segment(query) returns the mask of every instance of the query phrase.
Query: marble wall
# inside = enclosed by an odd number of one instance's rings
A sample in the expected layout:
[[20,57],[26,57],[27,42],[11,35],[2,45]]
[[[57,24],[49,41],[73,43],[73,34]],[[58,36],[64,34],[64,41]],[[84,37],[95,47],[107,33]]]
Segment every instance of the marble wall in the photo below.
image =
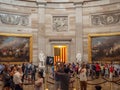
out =
[[33,63],[38,64],[37,62],[39,62],[38,55],[41,50],[44,52],[46,56],[48,55],[53,56],[53,46],[56,45],[67,45],[69,50],[68,55],[68,62],[72,62],[75,61],[76,63],[76,55],[79,51],[82,55],[82,60],[86,61],[90,61],[89,60],[90,57],[88,57],[89,53],[88,48],[89,50],[88,44],[91,42],[88,42],[88,34],[92,34],[115,33],[120,32],[119,28],[120,20],[119,21],[120,14],[119,10],[120,6],[120,2],[118,0],[114,0],[114,2],[111,0],[94,1],[88,0],[33,0],[30,2],[26,2],[31,0],[18,1],[14,0],[1,0],[0,7],[0,33],[5,33],[26,34],[31,34],[33,37],[33,44],[32,49],[33,47]]
[[30,47],[33,48],[33,53],[32,57],[33,57],[32,59],[34,63],[37,63],[38,61],[38,54],[37,56],[38,52],[38,11],[37,13],[38,9],[39,8],[34,7],[22,6],[16,5],[9,3],[10,4],[1,2],[0,5],[0,33],[11,34],[16,34],[21,35],[25,34],[32,35],[33,37],[33,46]]
[[83,38],[84,48],[84,57],[86,60],[90,60],[91,57],[88,58],[89,52],[88,53],[88,48],[91,48],[87,46],[89,45],[87,44],[91,43],[88,41],[88,34],[106,34],[106,35],[110,33],[118,33],[120,32],[119,19],[119,11],[120,3],[113,3],[115,4],[110,4],[99,6],[88,6],[87,8],[87,6],[83,8],[83,28],[84,26],[83,31],[83,36],[84,40]]

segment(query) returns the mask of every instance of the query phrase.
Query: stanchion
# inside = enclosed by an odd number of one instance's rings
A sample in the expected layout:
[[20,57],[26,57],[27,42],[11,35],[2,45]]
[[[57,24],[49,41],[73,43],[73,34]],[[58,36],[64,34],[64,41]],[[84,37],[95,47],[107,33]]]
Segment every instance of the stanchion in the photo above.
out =
[[76,76],[76,89],[78,90],[80,85],[79,84],[79,79],[77,73]]
[[[99,85],[102,84],[109,82],[110,84],[110,90],[114,90],[112,89],[113,87],[113,83],[120,86],[120,79],[116,80],[117,81],[112,80],[108,80],[105,78],[101,78],[105,80],[103,82],[95,83],[89,83],[87,82],[88,85],[95,85],[96,90],[102,90],[100,89],[103,88]],[[78,80],[80,78],[77,77],[76,76],[78,82]],[[94,81],[92,80],[87,80],[90,81]],[[76,89],[78,90],[78,88]],[[77,83],[77,84],[78,84],[79,83]],[[97,88],[98,88],[99,89],[97,89]]]
[[112,78],[110,81],[110,90],[112,90]]
[[112,90],[112,82],[110,82],[110,90]]

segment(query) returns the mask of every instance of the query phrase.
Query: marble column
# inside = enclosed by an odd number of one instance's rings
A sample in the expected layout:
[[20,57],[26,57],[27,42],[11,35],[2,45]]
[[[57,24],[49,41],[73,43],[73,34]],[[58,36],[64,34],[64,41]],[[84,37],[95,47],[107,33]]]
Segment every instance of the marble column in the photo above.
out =
[[83,14],[82,7],[82,3],[77,3],[75,4],[76,8],[76,56],[77,54],[77,53],[81,53],[81,58],[83,61],[83,40],[82,42],[83,38],[83,19],[82,12]]

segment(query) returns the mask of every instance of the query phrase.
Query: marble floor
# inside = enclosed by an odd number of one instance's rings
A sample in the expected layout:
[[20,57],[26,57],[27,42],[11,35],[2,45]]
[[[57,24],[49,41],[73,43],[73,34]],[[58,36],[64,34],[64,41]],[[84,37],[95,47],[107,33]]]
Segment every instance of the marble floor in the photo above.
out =
[[[120,90],[120,78],[119,77],[115,78],[113,78],[112,82],[107,78],[103,78],[101,77],[97,79],[91,79],[89,76],[87,83],[87,90],[96,90],[95,87],[96,86],[98,85],[102,87],[102,89],[100,90]],[[73,84],[71,83],[69,87],[70,87],[69,90],[80,90],[80,87],[79,78],[76,77],[71,79],[74,79],[71,81],[75,82]],[[54,82],[54,80],[51,80],[51,78],[48,79],[49,82],[47,83],[48,89],[49,90],[54,90],[54,84],[50,82]]]
[[[87,86],[87,90],[96,90],[95,87],[97,85],[99,85],[103,88],[100,90],[120,90],[120,78],[118,77],[113,79],[113,82],[109,82],[111,81],[107,78],[104,79],[100,77],[99,79],[93,79],[93,80],[90,78],[88,78],[87,84],[88,82]],[[51,76],[47,76],[46,80],[45,81],[45,85],[44,83],[45,90],[54,90],[54,80]],[[71,84],[70,82],[69,90],[80,90],[79,78],[75,77],[71,79]],[[27,84],[23,86],[24,88],[24,90],[34,90],[34,84]],[[2,83],[0,83],[0,90],[2,90]]]

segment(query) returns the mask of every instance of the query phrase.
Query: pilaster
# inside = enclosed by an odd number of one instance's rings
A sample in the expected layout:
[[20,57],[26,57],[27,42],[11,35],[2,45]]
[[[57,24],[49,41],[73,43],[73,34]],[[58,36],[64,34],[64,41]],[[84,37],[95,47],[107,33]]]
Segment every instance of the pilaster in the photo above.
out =
[[82,13],[83,15],[82,7],[82,3],[77,3],[75,4],[76,8],[76,56],[77,54],[77,53],[81,53],[82,58],[81,56],[82,59],[83,56],[83,40],[82,42],[83,34],[83,17]]
[[39,2],[37,2],[38,8],[38,47],[39,51],[38,49],[38,55],[40,51],[43,51],[44,55],[46,51],[45,52],[46,48],[45,44],[46,46],[45,42],[46,44],[45,40],[46,42],[45,37],[45,10],[46,2],[40,2],[40,0],[36,0]]

